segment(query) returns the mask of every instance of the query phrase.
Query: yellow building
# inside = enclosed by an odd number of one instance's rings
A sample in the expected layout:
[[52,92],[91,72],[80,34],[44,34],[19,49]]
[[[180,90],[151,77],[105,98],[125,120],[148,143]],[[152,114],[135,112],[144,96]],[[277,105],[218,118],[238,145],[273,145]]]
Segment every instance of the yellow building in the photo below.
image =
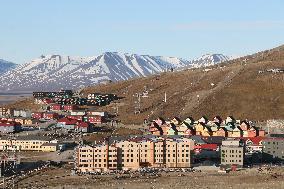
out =
[[[16,138],[12,138],[12,139],[6,137],[2,137],[0,140],[0,150],[8,150],[27,151],[50,151],[48,152],[56,151],[58,150],[58,146],[57,141],[52,141],[49,139],[45,137],[34,136],[30,135],[31,136],[20,136]],[[55,142],[56,144],[56,145],[54,144]]]
[[43,143],[41,146],[41,151],[46,152],[54,152],[58,150],[58,148],[59,148],[57,143]]

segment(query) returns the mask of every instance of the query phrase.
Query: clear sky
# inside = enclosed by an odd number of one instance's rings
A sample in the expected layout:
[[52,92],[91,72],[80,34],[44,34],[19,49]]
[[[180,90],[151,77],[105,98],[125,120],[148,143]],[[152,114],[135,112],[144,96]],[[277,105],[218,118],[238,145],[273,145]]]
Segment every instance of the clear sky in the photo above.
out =
[[18,63],[26,62],[43,54],[57,54],[79,56],[94,56],[106,51],[117,51],[141,54],[175,56],[188,59],[197,57],[206,53],[223,53],[229,55],[243,55],[284,44],[284,0],[170,0],[39,0],[0,0],[0,58]]

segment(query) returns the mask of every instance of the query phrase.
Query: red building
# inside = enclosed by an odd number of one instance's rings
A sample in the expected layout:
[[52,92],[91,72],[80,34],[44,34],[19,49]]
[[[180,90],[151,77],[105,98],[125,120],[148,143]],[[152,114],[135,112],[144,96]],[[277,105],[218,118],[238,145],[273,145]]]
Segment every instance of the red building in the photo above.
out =
[[58,119],[59,117],[60,116],[56,113],[52,112],[47,112],[43,113],[43,118],[48,120],[53,119]]
[[54,104],[50,106],[50,110],[55,111],[60,111],[61,109],[61,105],[59,104]]
[[75,128],[77,131],[86,133],[91,131],[91,127],[89,123],[83,122],[78,122],[76,126],[75,127]]
[[32,118],[36,119],[40,119],[43,118],[43,112],[34,112],[30,115],[32,115]]
[[49,104],[53,103],[53,100],[49,98],[45,99],[43,99],[43,101],[45,104]]
[[84,116],[84,121],[95,124],[101,124],[103,122],[103,118],[100,116],[86,116],[85,118]]
[[83,120],[83,116],[77,115],[68,115],[67,118],[75,120],[82,121]]
[[76,110],[78,107],[75,105],[64,105],[63,108],[63,110],[68,111]]

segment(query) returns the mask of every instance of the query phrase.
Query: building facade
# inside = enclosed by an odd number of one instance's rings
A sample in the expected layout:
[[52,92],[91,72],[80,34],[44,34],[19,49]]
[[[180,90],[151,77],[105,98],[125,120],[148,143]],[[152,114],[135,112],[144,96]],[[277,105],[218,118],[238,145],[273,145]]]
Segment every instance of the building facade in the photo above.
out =
[[186,138],[164,138],[161,137],[157,138],[153,138],[133,139],[117,141],[111,144],[107,144],[91,146],[79,146],[75,151],[76,155],[75,156],[76,167],[79,172],[89,172],[115,170],[136,170],[142,167],[167,168],[187,168],[191,166],[192,159],[191,157],[194,146],[193,140]]
[[221,152],[221,165],[229,167],[234,166],[232,165],[239,167],[243,167],[244,163],[244,155],[245,151],[244,148],[244,144],[239,140],[238,140],[229,139],[227,140],[222,141]]
[[284,161],[284,138],[264,138],[262,144],[263,142],[263,160],[268,162],[273,161]]

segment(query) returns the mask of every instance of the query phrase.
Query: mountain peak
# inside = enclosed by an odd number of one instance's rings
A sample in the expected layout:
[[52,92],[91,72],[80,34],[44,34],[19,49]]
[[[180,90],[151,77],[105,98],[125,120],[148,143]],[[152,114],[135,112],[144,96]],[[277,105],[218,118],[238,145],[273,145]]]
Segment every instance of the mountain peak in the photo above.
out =
[[9,71],[10,70],[16,67],[17,65],[17,64],[1,59],[0,59],[0,74],[2,74]]
[[170,68],[180,69],[205,66],[214,64],[222,61],[227,58],[221,54],[203,56],[200,58],[192,61],[188,61],[177,57],[155,56],[134,54],[117,52],[105,52],[98,56],[88,57],[78,57],[55,54],[49,55],[42,55],[38,58],[5,73],[0,76],[1,83],[0,84],[0,90],[5,90],[8,88],[11,90],[23,90],[27,91],[40,90],[57,90],[63,87],[66,88],[75,89],[84,86],[88,86],[106,82],[107,81],[117,81],[126,80],[137,77],[142,77],[166,71]]

